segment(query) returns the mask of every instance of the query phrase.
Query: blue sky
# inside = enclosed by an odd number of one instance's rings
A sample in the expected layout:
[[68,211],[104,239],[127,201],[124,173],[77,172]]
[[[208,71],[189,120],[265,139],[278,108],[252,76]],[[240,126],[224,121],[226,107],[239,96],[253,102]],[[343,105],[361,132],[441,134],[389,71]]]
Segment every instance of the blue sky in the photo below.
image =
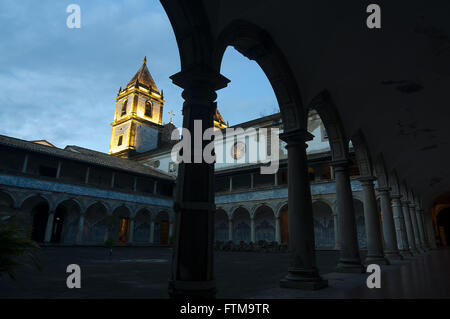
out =
[[[165,103],[163,122],[169,122],[168,111],[173,110],[175,114],[174,122],[176,126],[182,126],[181,110],[182,106],[181,89],[171,83],[169,76],[180,71],[179,56],[176,41],[169,21],[159,1],[139,0],[67,0],[0,0],[0,29],[2,33],[0,44],[0,134],[28,140],[46,139],[57,146],[77,145],[104,152],[108,152],[116,95],[120,86],[125,86],[141,65],[144,55],[148,60],[147,64],[159,89],[164,89]],[[228,48],[222,64],[222,74],[232,80],[228,87],[218,92],[218,107],[225,120],[232,125],[276,112],[278,107],[271,85],[257,64],[245,58],[232,48]],[[81,6],[81,29],[70,29],[66,27],[67,6],[73,3]]]

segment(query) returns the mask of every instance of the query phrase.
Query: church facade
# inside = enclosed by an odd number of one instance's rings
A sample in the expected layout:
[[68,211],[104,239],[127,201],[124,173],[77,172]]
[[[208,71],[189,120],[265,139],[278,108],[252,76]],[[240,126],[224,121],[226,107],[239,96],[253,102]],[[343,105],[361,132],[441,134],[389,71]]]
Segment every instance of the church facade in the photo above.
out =
[[[110,144],[109,155],[76,146],[70,146],[60,149],[45,141],[27,141],[1,136],[0,187],[1,205],[4,211],[12,211],[32,227],[31,237],[39,242],[56,244],[99,245],[109,238],[118,244],[169,244],[173,231],[173,194],[178,166],[171,153],[173,146],[180,140],[171,140],[171,134],[176,127],[171,122],[163,124],[164,100],[163,91],[157,88],[144,59],[143,64],[124,89],[120,88],[117,95]],[[217,109],[214,118],[214,128],[224,133],[214,143],[226,160],[215,165],[215,239],[220,242],[276,242],[282,244],[288,243],[288,194],[287,153],[284,142],[280,142],[274,152],[268,132],[264,137],[247,129],[284,132],[280,114],[275,114],[232,126],[225,121]],[[316,111],[310,111],[308,129],[314,137],[308,144],[309,175],[313,200],[315,240],[318,249],[338,249],[336,189],[328,139],[324,126]],[[351,165],[351,181],[360,247],[365,247],[366,241],[361,182],[357,165]],[[249,160],[251,141],[264,138],[263,160],[255,163]],[[275,174],[261,174],[262,162],[275,158],[279,159],[279,168]],[[227,130],[240,128],[244,131],[235,135],[227,134]],[[350,145],[351,155],[355,158]]]

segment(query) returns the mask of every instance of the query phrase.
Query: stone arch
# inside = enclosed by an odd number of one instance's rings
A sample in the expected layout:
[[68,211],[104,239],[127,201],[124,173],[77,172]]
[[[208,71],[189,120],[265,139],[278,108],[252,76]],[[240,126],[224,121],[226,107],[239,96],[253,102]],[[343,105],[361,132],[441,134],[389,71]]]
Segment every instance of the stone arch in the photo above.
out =
[[364,209],[363,203],[361,200],[354,198],[353,200],[353,204],[355,212],[355,218],[357,230],[358,244],[360,248],[368,246],[367,245],[367,239],[365,226]]
[[374,172],[378,182],[378,188],[389,189],[389,179],[385,163],[383,154],[381,153],[380,152],[376,158],[374,165]]
[[232,237],[234,242],[238,243],[242,241],[245,242],[250,242],[251,240],[250,211],[241,206],[234,210],[232,214],[233,224],[233,233]]
[[317,248],[324,248],[333,249],[335,246],[335,235],[334,218],[332,210],[330,205],[324,201],[318,200],[312,203],[314,222],[315,246]]
[[79,226],[79,221],[81,214],[81,207],[78,201],[71,198],[68,198],[58,203],[55,210],[51,240],[52,243],[76,243]]
[[355,152],[356,160],[359,170],[360,176],[365,177],[373,177],[373,173],[372,164],[371,158],[368,146],[365,138],[361,130],[358,130],[351,138],[352,144],[354,148]]
[[349,142],[344,129],[339,113],[332,100],[330,93],[325,90],[318,94],[311,102],[309,108],[311,109],[315,109],[319,115],[325,127],[327,134],[331,152],[332,162],[338,162],[343,161],[345,162],[349,160]]
[[228,218],[228,216],[225,210],[221,208],[218,208],[215,213],[215,239],[216,241],[220,241],[227,242],[229,239]]
[[255,210],[254,214],[255,234],[255,241],[258,242],[261,240],[268,242],[272,242],[275,241],[276,230],[275,227],[275,215],[273,209],[268,205],[264,204],[258,206]]
[[151,217],[151,213],[148,209],[144,208],[139,208],[135,214],[134,221],[133,239],[132,237],[133,242],[140,243],[149,242],[150,237],[151,225],[152,218]]
[[23,201],[21,206],[23,211],[31,218],[29,218],[31,226],[31,238],[37,242],[44,242],[45,238],[48,219],[50,208],[51,210],[50,203],[45,197],[35,194],[28,197]]
[[303,108],[303,104],[298,84],[285,57],[272,38],[269,33],[262,28],[252,23],[242,20],[236,20],[231,22],[228,26],[224,28],[218,37],[215,45],[212,64],[214,69],[219,73],[224,54],[227,47],[231,46],[247,58],[256,62],[263,71],[271,84],[278,102],[285,131],[295,130],[300,128],[306,129],[307,125],[307,117]]
[[400,196],[401,194],[400,185],[397,173],[395,169],[391,171],[391,172],[389,175],[389,184],[393,196]]
[[4,212],[8,212],[16,206],[16,201],[14,197],[8,192],[4,190],[0,190],[0,213]]
[[191,0],[187,1],[181,0],[161,0],[161,3],[171,23],[176,39],[179,51],[181,66],[182,71],[192,66],[197,65],[208,66],[204,64],[211,61],[211,55],[213,51],[213,38],[203,3],[201,0]]
[[107,208],[104,203],[98,201],[89,205],[86,211],[84,220],[83,231],[83,242],[87,244],[96,244],[103,243],[106,238],[106,219],[108,212]]
[[154,241],[156,244],[167,245],[169,242],[170,217],[168,212],[164,210],[160,210],[156,215],[154,219]]

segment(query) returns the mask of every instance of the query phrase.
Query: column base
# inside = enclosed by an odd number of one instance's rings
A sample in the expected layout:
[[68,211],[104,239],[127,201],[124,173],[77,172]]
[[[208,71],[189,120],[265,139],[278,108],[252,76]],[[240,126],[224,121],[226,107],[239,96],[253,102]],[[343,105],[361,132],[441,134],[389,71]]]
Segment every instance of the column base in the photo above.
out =
[[365,259],[364,264],[367,265],[373,264],[384,265],[390,265],[390,262],[385,257],[381,256],[367,256]]
[[215,281],[175,281],[171,280],[169,283],[169,287],[168,291],[170,299],[214,299],[217,291]]
[[385,256],[389,261],[402,260],[404,259],[398,251],[385,251]]
[[316,290],[326,288],[328,285],[328,281],[321,278],[316,269],[312,269],[314,270],[309,270],[290,268],[286,277],[280,280],[280,287],[283,288],[297,289],[306,290]]
[[407,250],[400,250],[400,255],[404,258],[413,257],[413,255],[411,251]]
[[364,265],[363,266],[359,260],[348,261],[344,260],[340,260],[335,270],[336,272],[347,273],[364,273],[366,272],[366,268]]

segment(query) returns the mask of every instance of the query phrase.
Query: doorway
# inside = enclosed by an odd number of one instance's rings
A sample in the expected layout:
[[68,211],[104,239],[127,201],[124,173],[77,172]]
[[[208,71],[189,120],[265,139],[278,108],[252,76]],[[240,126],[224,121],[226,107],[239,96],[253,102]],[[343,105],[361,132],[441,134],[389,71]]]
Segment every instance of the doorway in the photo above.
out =
[[128,242],[128,238],[130,225],[130,220],[127,216],[126,218],[120,218],[119,223],[118,240],[118,244],[125,244]]

